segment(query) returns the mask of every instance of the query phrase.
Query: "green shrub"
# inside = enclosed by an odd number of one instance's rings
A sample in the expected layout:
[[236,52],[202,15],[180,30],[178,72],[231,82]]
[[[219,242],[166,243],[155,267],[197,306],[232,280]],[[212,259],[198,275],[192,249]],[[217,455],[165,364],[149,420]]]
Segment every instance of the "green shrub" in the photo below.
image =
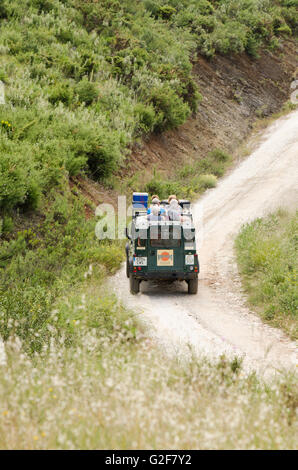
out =
[[152,132],[154,128],[155,123],[156,119],[156,114],[153,106],[151,105],[145,105],[142,103],[137,103],[135,107],[135,112],[137,116],[137,120],[139,121],[139,126],[141,133],[145,132],[146,133]]
[[22,158],[19,158],[15,155],[5,154],[7,155],[2,155],[0,162],[0,171],[1,175],[0,182],[0,209],[6,210],[10,210],[15,206],[24,204],[28,195],[29,195],[31,184],[33,184],[35,175],[31,171],[30,165],[26,165],[26,157]]
[[157,16],[167,20],[171,19],[174,14],[176,13],[176,9],[170,6],[170,5],[167,5],[159,7],[159,9],[157,13]]
[[259,56],[258,52],[261,44],[261,41],[253,36],[254,35],[248,35],[245,48],[246,52],[251,56],[255,58],[258,58]]
[[38,208],[41,196],[41,189],[40,184],[36,181],[32,180],[34,181],[31,181],[27,188],[26,192],[25,199],[22,205],[23,210],[35,210]]
[[32,0],[33,6],[37,7],[39,12],[49,12],[54,9],[56,5],[54,4],[57,3],[53,0]]
[[177,194],[177,197],[182,198],[186,193],[186,192],[180,182],[178,181],[165,180],[159,176],[154,176],[146,185],[146,190],[151,194],[158,194],[161,199],[167,199],[170,194]]
[[146,184],[146,191],[151,194],[158,194],[160,198],[165,198],[166,196],[166,190],[164,181],[160,179],[154,178],[152,178],[151,181]]
[[211,174],[205,174],[207,175],[202,175],[198,177],[198,182],[199,188],[206,189],[215,187],[217,183],[217,177]]
[[8,17],[8,13],[6,8],[4,4],[1,3],[0,6],[0,19],[6,19]]
[[87,168],[87,156],[84,155],[78,156],[73,152],[68,154],[65,164],[65,167],[69,174],[69,176],[75,176],[79,174],[83,169]]
[[204,15],[211,14],[214,12],[214,7],[213,7],[211,2],[207,0],[200,0],[201,1],[197,2],[198,4],[198,9],[200,13]]
[[172,180],[168,180],[161,176],[154,174],[154,177],[146,184],[146,190],[152,194],[156,193],[160,195],[160,197],[167,198],[170,193],[176,193],[179,198],[192,198],[209,188],[214,188],[217,183],[217,178],[223,175],[231,160],[231,157],[228,153],[221,149],[217,148],[209,152],[207,156],[191,163],[185,164],[181,169],[177,171],[176,177]]
[[49,96],[49,102],[54,105],[60,102],[61,102],[68,106],[72,103],[73,97],[73,89],[69,84],[65,84],[62,83],[58,84],[50,91]]
[[278,27],[276,31],[280,34],[283,34],[291,36],[292,35],[292,31],[290,27],[286,24],[285,23],[283,24],[279,27]]
[[156,123],[154,127],[154,131],[161,132],[170,129],[174,128],[180,125],[189,117],[190,113],[190,109],[187,103],[184,102],[171,88],[167,86],[163,86],[162,88],[154,88],[151,92],[151,100],[153,104],[156,111],[157,116]]
[[77,93],[80,102],[84,102],[87,105],[93,104],[91,103],[96,100],[98,96],[98,90],[95,84],[90,82],[86,80],[81,80],[75,87],[75,92]]
[[0,219],[0,238],[2,234],[7,235],[5,234],[9,234],[13,231],[14,225],[14,223],[12,217],[6,216],[4,216],[3,219]]
[[230,159],[231,161],[231,155],[221,149],[217,148],[209,152],[209,156],[212,158],[221,162],[228,162]]

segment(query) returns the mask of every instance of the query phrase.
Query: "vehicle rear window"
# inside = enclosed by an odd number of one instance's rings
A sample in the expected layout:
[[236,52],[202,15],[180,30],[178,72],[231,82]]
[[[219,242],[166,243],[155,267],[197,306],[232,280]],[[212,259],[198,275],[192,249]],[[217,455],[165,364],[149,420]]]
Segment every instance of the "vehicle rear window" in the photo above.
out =
[[181,239],[150,239],[150,246],[158,248],[158,247],[165,248],[173,248],[180,247],[181,245]]

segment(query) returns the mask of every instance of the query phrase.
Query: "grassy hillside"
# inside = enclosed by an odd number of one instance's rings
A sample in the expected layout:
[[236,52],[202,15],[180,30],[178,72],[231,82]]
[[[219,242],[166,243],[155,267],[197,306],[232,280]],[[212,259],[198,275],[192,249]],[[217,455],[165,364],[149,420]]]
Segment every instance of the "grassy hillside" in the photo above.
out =
[[0,10],[0,50],[1,58],[0,79],[5,83],[6,103],[0,110],[1,132],[1,156],[0,209],[8,211],[16,207],[36,209],[43,195],[53,188],[65,183],[65,178],[83,171],[97,180],[107,180],[116,169],[123,164],[135,139],[150,132],[159,132],[179,126],[198,108],[200,95],[191,76],[192,62],[198,52],[210,57],[217,53],[225,54],[244,52],[256,56],[260,45],[273,49],[278,45],[278,37],[295,34],[297,26],[296,0],[286,0],[275,2],[263,0],[189,1],[107,0],[99,2],[75,0],[2,0]]
[[241,272],[244,277],[244,285],[249,295],[249,299],[253,306],[258,309],[263,319],[273,325],[283,329],[291,336],[297,340],[298,334],[298,287],[297,283],[298,265],[297,241],[298,231],[298,212],[294,217],[281,211],[265,219],[258,219],[254,222],[244,226],[236,241],[237,256]]

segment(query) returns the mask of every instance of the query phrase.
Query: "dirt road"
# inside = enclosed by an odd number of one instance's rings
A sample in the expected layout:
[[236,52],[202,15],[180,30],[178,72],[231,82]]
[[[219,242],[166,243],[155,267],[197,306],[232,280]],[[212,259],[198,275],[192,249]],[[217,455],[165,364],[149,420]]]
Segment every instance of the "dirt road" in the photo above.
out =
[[237,355],[242,357],[245,370],[254,369],[263,374],[270,374],[282,367],[293,368],[297,365],[296,345],[281,332],[266,325],[248,309],[241,287],[233,252],[233,244],[235,236],[243,223],[264,215],[279,207],[295,208],[298,204],[298,112],[296,111],[276,121],[263,135],[257,149],[218,184],[217,188],[208,191],[193,207],[195,222],[200,235],[198,242],[198,247],[201,269],[198,294],[194,296],[188,296],[186,283],[176,283],[172,285],[143,282],[141,286],[141,293],[136,296],[130,294],[124,268],[112,279],[113,287],[126,306],[140,312],[141,317],[148,327],[150,333],[169,353],[176,352],[183,355],[191,348],[195,353],[216,357],[224,353],[229,357]]

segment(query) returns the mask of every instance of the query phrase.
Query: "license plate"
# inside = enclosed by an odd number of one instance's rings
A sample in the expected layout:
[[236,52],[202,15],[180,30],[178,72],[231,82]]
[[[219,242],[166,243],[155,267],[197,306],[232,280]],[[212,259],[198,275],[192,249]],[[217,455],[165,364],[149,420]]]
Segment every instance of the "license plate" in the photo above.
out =
[[133,261],[133,265],[136,266],[147,266],[147,257],[135,257]]
[[186,255],[185,258],[185,264],[188,265],[193,265],[194,263],[194,255],[190,254],[192,255]]

